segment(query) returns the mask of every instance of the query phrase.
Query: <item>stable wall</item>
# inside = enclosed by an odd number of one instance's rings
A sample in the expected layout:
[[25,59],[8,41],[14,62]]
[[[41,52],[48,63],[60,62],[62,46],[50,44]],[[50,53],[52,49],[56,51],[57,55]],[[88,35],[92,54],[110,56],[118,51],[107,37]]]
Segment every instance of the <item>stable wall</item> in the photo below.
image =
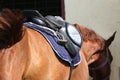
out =
[[72,23],[77,23],[81,25],[83,25],[91,29],[93,29],[93,30],[104,38],[107,39],[115,32],[113,31],[117,31],[117,33],[115,39],[111,45],[110,48],[111,52],[113,56],[112,68],[111,79],[112,80],[120,80],[120,50],[120,0],[65,0],[65,12],[66,20]]

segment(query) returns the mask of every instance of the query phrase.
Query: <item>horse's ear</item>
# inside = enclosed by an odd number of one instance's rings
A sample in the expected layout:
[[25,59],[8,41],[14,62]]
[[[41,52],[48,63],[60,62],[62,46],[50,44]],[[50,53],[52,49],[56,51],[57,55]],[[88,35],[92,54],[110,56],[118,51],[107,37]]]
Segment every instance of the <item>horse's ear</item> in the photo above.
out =
[[115,31],[111,37],[105,41],[106,46],[109,47],[112,42],[113,41],[115,37],[116,31]]

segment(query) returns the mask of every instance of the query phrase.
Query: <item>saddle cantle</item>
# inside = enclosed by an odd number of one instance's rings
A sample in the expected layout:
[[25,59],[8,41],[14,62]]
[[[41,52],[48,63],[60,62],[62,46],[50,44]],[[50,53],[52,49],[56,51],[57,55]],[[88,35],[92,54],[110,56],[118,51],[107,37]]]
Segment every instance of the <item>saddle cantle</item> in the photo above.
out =
[[59,44],[65,47],[68,51],[71,57],[74,58],[79,52],[80,48],[82,44],[82,39],[80,34],[78,30],[71,24],[62,19],[61,17],[57,16],[53,16],[47,15],[49,16],[44,17],[36,10],[24,10],[23,13],[25,18],[25,22],[32,22],[39,25],[44,26],[43,29],[48,31],[45,31],[51,35],[53,35],[57,37],[57,40],[58,44]]

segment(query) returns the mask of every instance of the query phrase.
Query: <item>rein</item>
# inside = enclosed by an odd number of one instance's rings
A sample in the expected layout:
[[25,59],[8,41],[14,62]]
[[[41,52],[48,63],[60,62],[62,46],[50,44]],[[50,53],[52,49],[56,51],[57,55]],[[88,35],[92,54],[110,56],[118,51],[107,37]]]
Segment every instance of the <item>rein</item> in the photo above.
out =
[[[108,63],[110,64],[109,56],[108,52],[108,48],[106,48],[107,52],[106,51],[107,55],[105,61],[103,63],[96,67],[89,67],[90,70],[94,71],[95,76],[96,75],[95,70],[101,69],[103,67]],[[107,76],[102,80],[105,80],[109,78],[109,74],[108,76]],[[93,77],[93,78],[97,79],[94,77]]]

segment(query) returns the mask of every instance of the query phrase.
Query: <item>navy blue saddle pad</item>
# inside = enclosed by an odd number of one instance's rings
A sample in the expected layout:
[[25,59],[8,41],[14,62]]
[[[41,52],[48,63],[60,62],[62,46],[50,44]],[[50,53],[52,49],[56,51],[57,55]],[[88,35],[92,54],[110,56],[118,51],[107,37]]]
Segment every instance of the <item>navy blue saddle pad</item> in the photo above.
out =
[[32,24],[28,22],[27,22],[23,24],[27,27],[35,30],[42,34],[49,43],[54,51],[57,55],[57,56],[61,57],[59,58],[67,62],[71,65],[73,62],[74,66],[76,66],[80,63],[81,59],[80,55],[78,52],[77,55],[73,58],[71,58],[68,52],[65,48],[65,47],[58,44],[57,42],[57,38],[52,36],[52,35],[49,34],[44,31],[43,28],[39,27],[41,25],[38,26],[33,23]]

